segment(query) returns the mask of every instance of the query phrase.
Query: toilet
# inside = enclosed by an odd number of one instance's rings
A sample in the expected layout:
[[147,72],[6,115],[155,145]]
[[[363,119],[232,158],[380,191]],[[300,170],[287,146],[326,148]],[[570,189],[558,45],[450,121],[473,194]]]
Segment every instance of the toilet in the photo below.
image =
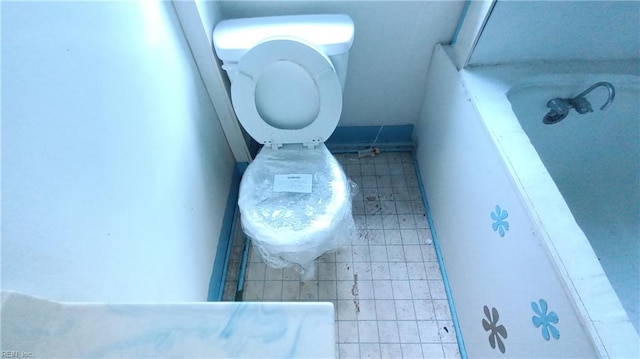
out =
[[337,126],[342,111],[342,92],[344,88],[349,51],[353,42],[354,28],[353,21],[346,15],[298,15],[228,20],[220,22],[214,30],[213,38],[214,48],[231,82],[231,97],[234,110],[242,126],[250,136],[264,146],[246,169],[241,181],[238,202],[243,230],[267,265],[276,268],[295,266],[305,279],[313,278],[316,258],[345,244],[356,233],[351,208],[351,201],[356,185],[348,179],[340,165],[324,144]]

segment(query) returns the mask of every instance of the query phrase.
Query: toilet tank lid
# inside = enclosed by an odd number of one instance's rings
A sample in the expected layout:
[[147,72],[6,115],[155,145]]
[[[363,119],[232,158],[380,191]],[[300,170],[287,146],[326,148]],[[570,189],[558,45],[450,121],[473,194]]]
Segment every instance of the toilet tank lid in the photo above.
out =
[[249,18],[226,20],[222,21],[215,27],[213,35],[213,44],[219,58],[224,61],[237,61],[247,52],[259,43],[271,38],[291,38],[300,39],[313,45],[328,56],[338,55],[348,52],[352,46],[354,34],[354,25],[352,20],[348,15],[338,14],[322,14],[318,15],[302,15]]

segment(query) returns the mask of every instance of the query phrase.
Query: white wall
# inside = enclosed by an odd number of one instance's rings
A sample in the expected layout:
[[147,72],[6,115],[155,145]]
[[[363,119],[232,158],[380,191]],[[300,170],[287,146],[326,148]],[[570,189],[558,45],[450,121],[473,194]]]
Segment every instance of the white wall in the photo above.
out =
[[451,41],[464,5],[464,1],[223,1],[218,3],[222,19],[297,14],[332,13],[345,13],[353,18],[355,25],[355,40],[351,51],[340,126],[402,125],[415,123],[419,115],[424,97],[426,76],[433,47],[438,42],[447,43]]
[[605,60],[640,59],[640,2],[636,1],[497,1],[471,58],[471,64],[489,64],[518,62],[536,60]]
[[233,159],[190,53],[171,3],[150,1],[105,2],[2,3],[2,288],[59,300],[86,301],[177,301],[206,300],[209,281],[231,178]]

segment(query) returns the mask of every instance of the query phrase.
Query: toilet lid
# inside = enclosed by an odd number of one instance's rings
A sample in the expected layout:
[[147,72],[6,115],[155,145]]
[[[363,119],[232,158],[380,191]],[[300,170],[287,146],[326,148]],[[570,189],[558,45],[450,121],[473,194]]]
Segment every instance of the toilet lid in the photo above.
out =
[[312,46],[296,39],[277,39],[266,41],[254,47],[239,61],[237,69],[238,73],[232,85],[232,99],[237,116],[244,128],[257,142],[271,146],[292,143],[315,144],[323,142],[332,134],[338,123],[342,108],[342,92],[340,83],[331,61],[321,52]]

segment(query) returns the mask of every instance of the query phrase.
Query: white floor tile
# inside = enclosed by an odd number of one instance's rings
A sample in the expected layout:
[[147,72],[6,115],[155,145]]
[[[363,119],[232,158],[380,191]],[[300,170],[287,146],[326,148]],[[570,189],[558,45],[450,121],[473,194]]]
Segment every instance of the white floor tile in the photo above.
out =
[[337,324],[339,332],[339,343],[359,343],[358,330],[358,326],[357,321],[342,321],[338,320]]
[[363,188],[369,187],[373,187],[377,188],[377,184],[376,177],[375,175],[363,175],[362,178],[361,183]]
[[300,276],[296,269],[292,267],[288,268],[284,268],[283,271],[283,280],[289,280],[298,281],[300,280]]
[[299,299],[302,300],[318,300],[318,281],[306,281],[304,282],[300,282]]
[[393,293],[394,299],[411,299],[412,297],[412,293],[409,281],[403,280],[393,280],[392,283]]
[[410,214],[400,214],[402,215],[398,215],[399,226],[401,229],[405,229],[416,228],[416,224],[414,219],[414,215]]
[[359,359],[360,355],[359,344],[339,344],[339,358],[342,359]]
[[383,215],[393,215],[397,214],[396,205],[397,204],[393,201],[389,201],[384,200],[380,201],[380,214]]
[[401,343],[419,343],[420,339],[417,325],[417,321],[398,321],[398,326],[400,339]]
[[371,263],[367,261],[365,262],[355,262],[354,265],[354,274],[358,274],[357,275],[358,280],[372,280],[372,270]]
[[430,294],[428,281],[424,280],[410,280],[410,284],[412,293],[412,297],[415,299],[429,299],[431,298]]
[[382,216],[380,215],[366,215],[366,229],[383,229]]
[[386,246],[382,245],[370,245],[369,247],[369,251],[371,262],[388,262]]
[[433,300],[433,303],[436,319],[441,320],[451,320],[451,316],[449,307],[448,302],[447,300]]
[[380,321],[381,320],[385,321],[390,320],[394,321],[397,319],[394,300],[375,300],[376,319]]
[[337,293],[338,299],[348,300],[350,299],[354,299],[357,292],[355,294],[354,291],[354,281],[352,280],[349,280],[345,281],[337,281]]
[[440,272],[439,264],[436,262],[428,262],[424,264],[427,272],[427,276],[429,280],[437,280],[441,281],[442,279],[441,270]]
[[389,166],[389,172],[392,177],[392,178],[396,176],[400,178],[404,179],[404,167],[402,163],[390,163]]
[[353,248],[353,261],[356,262],[370,262],[370,258],[369,247],[368,245],[354,245]]
[[364,207],[364,202],[360,201],[355,201],[354,199],[352,206],[352,213],[355,215],[361,215],[365,214]]
[[414,200],[415,201],[411,201],[413,212],[411,213],[419,215],[424,215],[426,212],[424,204],[422,201]]
[[247,267],[247,280],[265,280],[266,270],[266,264],[262,263],[253,263],[252,265]]
[[401,231],[402,243],[406,245],[413,244],[419,244],[418,239],[418,234],[416,229],[402,229]]
[[417,321],[419,331],[420,339],[422,343],[441,343],[439,332],[438,323],[435,321]]
[[452,321],[438,321],[438,332],[442,342],[445,343],[456,343],[456,337],[455,332]]
[[398,220],[399,216],[397,215],[382,215],[382,225],[384,229],[390,230],[395,229],[400,229]]
[[376,299],[374,296],[373,282],[371,281],[359,280],[358,283],[358,294],[360,299]]
[[261,301],[263,297],[263,293],[265,281],[248,281],[248,280],[244,282],[243,295],[243,301]]
[[387,280],[391,279],[390,274],[389,263],[387,262],[373,262],[372,264],[371,262],[371,267],[372,279],[377,280]]
[[380,343],[380,348],[381,358],[392,359],[402,358],[401,357],[402,355],[401,348],[400,344],[399,344]]
[[337,280],[353,280],[354,271],[354,267],[353,263],[348,262],[344,262],[344,263],[339,262],[337,263],[336,264],[336,272]]
[[386,246],[384,234],[384,230],[368,230],[367,232],[367,236],[368,244],[371,246],[379,245]]
[[268,281],[277,280],[283,281],[283,269],[281,268],[276,269],[274,268],[267,267],[266,270],[265,276],[265,280],[270,280]]
[[381,215],[381,206],[380,201],[374,200],[372,201],[368,201],[364,202],[364,213],[367,215]]
[[389,264],[390,276],[392,280],[405,280],[409,279],[408,275],[407,264],[404,262],[390,262]]
[[407,359],[422,358],[422,349],[420,344],[401,344],[402,354],[403,359]]
[[319,300],[337,300],[337,282],[334,280],[329,281],[327,280],[319,280],[318,297]]
[[287,301],[295,301],[299,299],[299,287],[300,285],[298,281],[283,281],[282,296],[282,300]]
[[361,172],[363,176],[368,175],[374,175],[376,174],[375,167],[373,164],[364,164],[360,166]]
[[416,320],[416,313],[415,313],[413,300],[395,300],[396,314],[398,320]]
[[424,229],[429,228],[428,223],[428,221],[425,215],[423,214],[415,214],[414,217],[415,224],[416,228]]
[[[397,245],[402,244],[401,234],[400,230],[384,230],[384,238],[386,245]],[[389,260],[391,260],[391,257],[389,257]],[[399,260],[404,260],[403,258]]]
[[352,247],[350,246],[345,246],[337,250],[336,255],[336,262],[352,262]]
[[444,358],[445,355],[443,350],[443,346],[440,344],[431,343],[433,344],[422,344],[423,357],[426,359],[427,358],[437,358],[439,359]]
[[421,249],[420,249],[419,245],[405,245],[403,246],[405,257],[407,262],[421,262],[423,261]]
[[357,299],[354,304],[354,308],[356,308],[355,306],[357,303],[356,315],[357,320],[377,320],[376,312],[375,301],[371,299]]
[[415,315],[418,320],[435,320],[436,316],[434,312],[432,301],[428,299],[414,299],[413,302],[415,310]]
[[393,188],[393,198],[397,201],[405,201],[410,200],[408,188]]
[[339,321],[346,320],[357,320],[357,314],[356,305],[353,300],[337,300],[337,316]]
[[375,296],[375,299],[393,299],[393,292],[392,285],[390,280],[377,280],[373,282],[373,288]]
[[459,349],[458,344],[445,343],[442,345],[444,350],[445,358],[450,359],[457,359],[461,358],[461,357]]
[[391,176],[389,175],[378,175],[380,176],[376,176],[377,182],[377,187],[380,188],[390,188],[392,185],[391,180]]
[[378,343],[361,343],[360,346],[360,358],[373,359],[377,359],[381,358],[380,353],[380,347]]
[[443,282],[442,281],[434,280],[435,281],[430,280],[429,283],[431,298],[434,299],[447,299],[446,294]]
[[407,263],[408,277],[411,279],[416,279],[425,280],[428,278],[424,263],[422,262],[409,262]]
[[360,343],[377,343],[379,340],[378,332],[377,321],[358,321],[358,328]]
[[395,201],[393,189],[392,187],[379,187],[378,190],[378,195],[380,200],[383,201]]
[[403,246],[399,245],[388,245],[387,248],[388,260],[391,262],[405,262],[405,256],[403,248]]
[[318,279],[321,280],[330,280],[334,281],[337,280],[336,273],[336,263],[334,262],[330,262],[326,263],[318,263]]
[[281,281],[265,281],[264,287],[263,298],[261,299],[268,301],[278,301],[282,300],[283,282]]
[[395,201],[398,216],[399,215],[408,215],[413,214],[413,209],[411,201]]
[[420,248],[423,256],[423,260],[426,262],[437,262],[437,257],[434,245],[420,244]]
[[398,328],[397,321],[393,320],[387,321],[378,321],[379,337],[380,343],[399,343],[400,341]]

